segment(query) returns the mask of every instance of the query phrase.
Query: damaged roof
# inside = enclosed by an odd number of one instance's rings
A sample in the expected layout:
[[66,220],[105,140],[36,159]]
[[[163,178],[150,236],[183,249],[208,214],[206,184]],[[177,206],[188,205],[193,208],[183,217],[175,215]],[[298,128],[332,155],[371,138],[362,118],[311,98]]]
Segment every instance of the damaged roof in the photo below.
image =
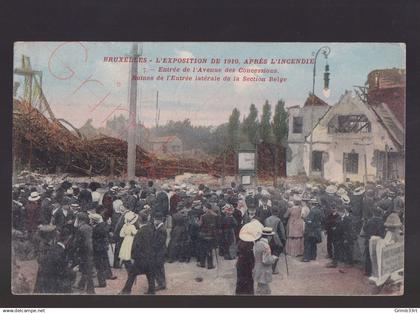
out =
[[328,103],[327,103],[315,95],[311,93],[306,100],[304,104],[304,107],[309,106],[329,106]]

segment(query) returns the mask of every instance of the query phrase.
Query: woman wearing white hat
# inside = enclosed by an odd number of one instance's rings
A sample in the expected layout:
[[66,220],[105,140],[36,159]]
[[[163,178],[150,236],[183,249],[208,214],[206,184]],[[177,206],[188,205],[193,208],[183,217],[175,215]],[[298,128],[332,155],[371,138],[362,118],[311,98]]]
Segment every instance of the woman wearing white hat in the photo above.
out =
[[124,219],[125,224],[122,227],[119,235],[123,240],[119,253],[119,259],[124,265],[128,272],[131,261],[131,253],[132,245],[134,237],[137,232],[137,229],[135,225],[138,219],[138,215],[130,211],[125,214]]

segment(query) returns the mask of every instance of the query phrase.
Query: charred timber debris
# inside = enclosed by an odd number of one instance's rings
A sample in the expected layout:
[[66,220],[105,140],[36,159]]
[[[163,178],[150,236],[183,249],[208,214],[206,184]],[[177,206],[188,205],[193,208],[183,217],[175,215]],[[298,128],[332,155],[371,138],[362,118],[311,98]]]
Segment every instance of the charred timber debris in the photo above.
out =
[[[73,174],[91,176],[101,175],[106,176],[110,175],[121,176],[126,174],[127,142],[119,139],[103,135],[95,139],[85,139],[70,131],[57,120],[50,120],[28,103],[15,100],[13,111],[13,156],[15,167],[22,169],[31,169],[46,173],[64,172]],[[204,173],[219,177],[223,175],[234,175],[236,171],[236,159],[234,150],[227,150],[213,160],[200,160],[188,158],[164,159],[159,158],[136,146],[136,176],[155,178],[171,178],[184,172],[195,173]],[[258,171],[260,176],[271,176],[274,168],[269,147],[264,147],[259,151],[260,165]],[[285,173],[277,173],[281,175]]]

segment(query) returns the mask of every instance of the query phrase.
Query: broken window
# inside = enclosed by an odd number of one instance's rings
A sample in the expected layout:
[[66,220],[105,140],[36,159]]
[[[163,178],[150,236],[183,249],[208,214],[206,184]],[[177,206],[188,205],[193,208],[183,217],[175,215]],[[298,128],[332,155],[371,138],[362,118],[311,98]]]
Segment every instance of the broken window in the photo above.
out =
[[358,153],[350,152],[352,153],[344,153],[344,170],[346,173],[357,174],[358,172],[358,163],[359,157]]
[[365,114],[361,114],[359,115],[340,115],[336,116],[332,119],[328,125],[328,133],[367,133],[371,132],[371,124]]
[[293,117],[293,133],[302,133],[303,127],[303,117],[299,116],[297,117]]
[[312,170],[315,171],[322,171],[322,158],[323,152],[321,151],[313,151],[312,158]]

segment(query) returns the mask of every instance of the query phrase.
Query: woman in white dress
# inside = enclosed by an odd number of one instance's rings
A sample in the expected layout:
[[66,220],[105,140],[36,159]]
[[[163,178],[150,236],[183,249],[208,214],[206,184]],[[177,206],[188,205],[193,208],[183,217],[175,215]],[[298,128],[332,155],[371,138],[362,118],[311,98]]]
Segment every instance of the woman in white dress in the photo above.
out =
[[119,258],[124,265],[128,272],[131,264],[131,251],[134,237],[137,233],[137,229],[135,224],[139,216],[133,212],[130,211],[125,214],[124,219],[125,223],[121,229],[120,234],[120,238],[124,238],[121,246],[119,254]]

